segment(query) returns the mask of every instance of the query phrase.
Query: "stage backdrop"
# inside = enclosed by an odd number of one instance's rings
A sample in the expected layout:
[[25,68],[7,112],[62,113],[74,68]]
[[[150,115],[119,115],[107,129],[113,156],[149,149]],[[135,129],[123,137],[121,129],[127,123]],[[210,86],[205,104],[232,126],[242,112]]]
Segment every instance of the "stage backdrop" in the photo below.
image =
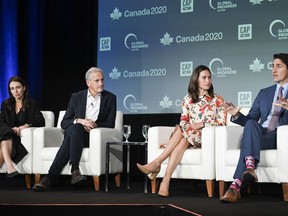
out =
[[288,19],[287,14],[288,0],[234,0],[230,1],[214,0],[143,0],[139,1],[131,0],[99,0],[98,47],[97,57],[98,66],[106,71],[105,78],[106,88],[118,95],[118,109],[127,114],[148,113],[181,113],[181,100],[187,92],[188,82],[193,69],[198,65],[203,64],[209,66],[213,74],[212,76],[215,92],[221,94],[227,101],[231,101],[238,106],[250,106],[260,89],[273,84],[271,73],[271,65],[274,53],[288,52]]

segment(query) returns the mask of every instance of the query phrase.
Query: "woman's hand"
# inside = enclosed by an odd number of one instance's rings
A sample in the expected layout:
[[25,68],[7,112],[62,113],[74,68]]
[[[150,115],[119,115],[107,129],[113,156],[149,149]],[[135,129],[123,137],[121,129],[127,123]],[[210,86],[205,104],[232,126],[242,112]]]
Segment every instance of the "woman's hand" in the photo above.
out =
[[272,103],[274,105],[285,109],[288,110],[288,100],[285,98],[281,97],[280,99],[279,97],[280,103],[274,103],[276,102]]
[[27,124],[25,124],[19,127],[20,131],[24,129],[29,127],[29,125]]
[[12,129],[18,137],[19,136],[21,135],[20,130],[20,128],[18,127],[13,127]]
[[12,130],[18,135],[16,136],[21,136],[21,131],[26,128],[30,127],[29,126],[28,124],[25,124],[19,127],[13,127]]
[[205,126],[204,122],[199,122],[197,123],[191,123],[191,127],[197,130],[202,129],[204,126],[205,128]]

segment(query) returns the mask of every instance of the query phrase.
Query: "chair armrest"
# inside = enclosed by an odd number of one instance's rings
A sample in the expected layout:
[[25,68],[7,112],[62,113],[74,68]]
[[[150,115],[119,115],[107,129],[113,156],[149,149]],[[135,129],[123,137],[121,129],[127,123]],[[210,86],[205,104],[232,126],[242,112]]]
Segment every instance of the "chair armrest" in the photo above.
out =
[[33,135],[34,139],[33,152],[33,172],[42,172],[42,163],[43,165],[42,155],[43,149],[49,147],[59,147],[61,146],[64,137],[62,128],[50,127],[39,127],[41,128],[36,128]]
[[243,127],[241,126],[217,126],[215,129],[215,158],[216,176],[216,180],[222,180],[225,176],[225,172],[223,168],[225,167],[225,155],[227,150],[238,149],[240,149],[240,144],[242,136],[243,131]]
[[31,153],[32,155],[33,145],[33,134],[35,127],[28,127],[30,128],[26,128],[21,131],[21,142],[24,146],[30,155]]
[[36,127],[30,127],[22,130],[21,131],[21,142],[24,146],[28,152],[28,153],[19,164],[20,166],[20,163],[22,168],[19,171],[22,173],[32,173],[33,168],[33,162],[32,164],[33,158],[33,132],[35,128]]
[[288,125],[283,125],[285,126],[279,126],[277,130],[277,162],[279,170],[279,181],[282,182],[288,182]]
[[[97,173],[102,174],[105,170],[106,147],[106,142],[118,142],[122,141],[123,137],[122,136],[122,131],[120,132],[119,130],[112,128],[95,128],[90,131],[90,138],[89,143],[90,151],[90,164],[94,166],[90,167],[92,173]],[[113,151],[113,155],[118,154],[119,154],[119,158],[123,159],[122,158],[122,148],[117,147],[115,148],[119,151]],[[114,146],[110,148],[112,153],[112,148],[116,147]],[[101,167],[97,166],[95,165],[101,165]]]
[[202,130],[201,147],[202,151],[202,155],[201,160],[202,158],[203,171],[204,179],[215,179],[215,128],[217,127],[213,126],[209,126],[211,127],[204,127]]
[[242,136],[243,131],[243,127],[241,126],[219,126],[215,128],[215,132],[216,136],[215,138],[216,142],[216,148],[222,148],[226,150],[231,149],[240,149],[240,144]]
[[162,144],[166,144],[168,141],[172,132],[173,132],[175,127],[171,126],[157,126],[149,128],[148,133],[148,162],[152,161],[155,158],[159,155],[157,152],[160,148],[161,143]]

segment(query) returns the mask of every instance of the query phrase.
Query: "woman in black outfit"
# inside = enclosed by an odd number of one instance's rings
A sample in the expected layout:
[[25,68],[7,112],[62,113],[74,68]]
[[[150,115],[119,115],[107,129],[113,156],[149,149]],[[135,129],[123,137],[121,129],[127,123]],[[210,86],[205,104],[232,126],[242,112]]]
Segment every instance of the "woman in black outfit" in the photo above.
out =
[[21,142],[21,131],[26,128],[31,127],[39,127],[45,125],[45,121],[39,106],[37,102],[31,99],[28,95],[28,89],[26,84],[24,80],[18,76],[14,76],[10,78],[8,84],[9,98],[2,102],[1,106],[0,121],[0,170],[5,162],[7,172],[6,173],[6,177],[13,177],[19,174],[13,165],[13,161],[16,164],[21,161],[28,152],[27,151]]

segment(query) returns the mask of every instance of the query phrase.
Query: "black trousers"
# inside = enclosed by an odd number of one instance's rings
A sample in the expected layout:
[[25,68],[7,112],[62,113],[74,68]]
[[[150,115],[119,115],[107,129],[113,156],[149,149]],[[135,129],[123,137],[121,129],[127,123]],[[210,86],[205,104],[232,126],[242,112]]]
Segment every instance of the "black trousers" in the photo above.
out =
[[64,135],[64,139],[49,170],[49,174],[47,175],[53,175],[54,177],[58,177],[60,173],[66,164],[70,161],[70,164],[79,164],[82,153],[84,147],[88,147],[89,145],[89,133],[85,131],[84,126],[81,124],[74,124],[65,129]]

